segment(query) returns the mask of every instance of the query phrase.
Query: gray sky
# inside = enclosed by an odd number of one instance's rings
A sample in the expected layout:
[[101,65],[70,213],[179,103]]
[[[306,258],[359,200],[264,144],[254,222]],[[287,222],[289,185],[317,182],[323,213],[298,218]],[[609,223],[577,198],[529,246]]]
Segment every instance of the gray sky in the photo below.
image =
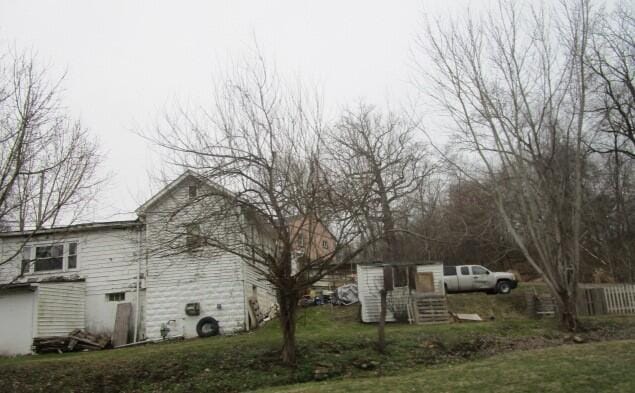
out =
[[148,172],[154,172],[158,164],[147,143],[134,133],[152,128],[160,115],[176,101],[194,103],[204,101],[210,94],[211,80],[230,60],[242,57],[252,48],[255,37],[266,58],[276,63],[280,73],[298,78],[320,87],[327,105],[334,109],[361,99],[381,106],[389,102],[394,107],[404,104],[413,93],[408,81],[411,73],[410,52],[415,35],[420,28],[424,11],[430,14],[465,11],[468,0],[438,2],[409,0],[391,1],[316,1],[123,1],[59,1],[0,0],[0,45],[35,50],[41,62],[52,65],[51,76],[67,75],[64,82],[66,107],[100,140],[105,156],[104,169],[114,174],[110,186],[101,193],[98,213],[94,218],[99,220],[120,219],[133,216],[116,214],[131,212],[151,194]]

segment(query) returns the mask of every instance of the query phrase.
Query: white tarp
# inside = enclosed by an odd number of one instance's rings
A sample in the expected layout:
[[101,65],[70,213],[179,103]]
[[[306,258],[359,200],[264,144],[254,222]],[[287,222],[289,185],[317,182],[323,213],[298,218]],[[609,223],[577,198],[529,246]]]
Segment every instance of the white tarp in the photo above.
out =
[[338,304],[347,305],[353,304],[359,302],[358,293],[358,289],[357,284],[346,284],[336,289],[336,293],[337,299]]

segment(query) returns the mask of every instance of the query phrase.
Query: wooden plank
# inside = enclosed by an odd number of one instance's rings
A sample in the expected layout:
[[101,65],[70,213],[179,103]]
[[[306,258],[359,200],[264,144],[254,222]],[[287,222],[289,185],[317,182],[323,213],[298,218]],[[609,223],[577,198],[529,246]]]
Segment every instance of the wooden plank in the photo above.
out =
[[119,303],[117,306],[114,330],[113,329],[112,343],[114,347],[127,344],[130,327],[130,321],[132,313],[132,303]]
[[418,272],[416,275],[416,280],[415,284],[416,286],[416,291],[420,293],[429,293],[434,292],[434,277],[432,272]]

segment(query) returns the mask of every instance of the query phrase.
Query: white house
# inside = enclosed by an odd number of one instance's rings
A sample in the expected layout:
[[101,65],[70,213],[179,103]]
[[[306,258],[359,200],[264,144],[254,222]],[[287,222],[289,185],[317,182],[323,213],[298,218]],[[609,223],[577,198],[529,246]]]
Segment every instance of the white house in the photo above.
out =
[[[195,337],[197,324],[201,318],[210,316],[217,320],[221,334],[250,329],[248,299],[255,296],[264,311],[275,304],[275,294],[270,285],[244,260],[234,254],[207,249],[203,244],[194,252],[160,252],[163,246],[172,242],[186,241],[183,236],[171,238],[179,229],[189,231],[194,228],[187,218],[196,216],[196,209],[210,209],[209,201],[202,208],[191,202],[188,214],[176,214],[195,197],[211,187],[220,188],[208,183],[191,171],[187,171],[139,208],[138,220],[83,224],[43,230],[32,236],[24,232],[0,232],[0,253],[3,260],[13,256],[12,261],[0,267],[0,354],[30,354],[33,337],[65,335],[77,327],[96,333],[112,333],[117,303],[130,302],[133,308],[132,325],[137,338],[160,338],[162,325],[168,326],[171,336]],[[242,212],[236,211],[233,219],[203,223],[230,236],[242,236],[235,228],[240,220],[247,220]],[[187,304],[198,304],[198,315],[188,315],[185,311]]]

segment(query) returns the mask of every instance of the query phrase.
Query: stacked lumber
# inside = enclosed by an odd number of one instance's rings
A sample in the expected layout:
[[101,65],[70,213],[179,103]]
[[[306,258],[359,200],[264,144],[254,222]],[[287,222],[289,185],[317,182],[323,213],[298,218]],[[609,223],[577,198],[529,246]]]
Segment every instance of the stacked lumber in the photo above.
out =
[[96,335],[83,331],[79,329],[75,329],[66,336],[57,336],[35,337],[33,340],[33,350],[37,353],[50,353],[55,352],[60,353],[67,352],[91,350],[100,350],[109,346],[110,342],[110,337],[106,335]]

